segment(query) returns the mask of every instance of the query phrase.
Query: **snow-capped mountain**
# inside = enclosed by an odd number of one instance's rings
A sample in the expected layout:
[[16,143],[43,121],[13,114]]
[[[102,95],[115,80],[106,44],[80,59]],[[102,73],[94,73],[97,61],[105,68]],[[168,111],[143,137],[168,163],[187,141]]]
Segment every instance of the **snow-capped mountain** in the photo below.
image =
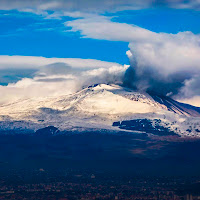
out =
[[[148,132],[148,130],[144,128],[146,122],[140,120],[148,120],[148,127],[151,126],[151,129],[159,131],[163,126],[165,130],[181,135],[196,136],[200,136],[200,108],[181,103],[178,102],[170,98],[153,94],[142,93],[116,85],[109,85],[102,84],[98,85],[90,86],[76,93],[69,95],[40,98],[33,98],[20,100],[10,104],[0,106],[0,125],[2,130],[13,129],[30,129],[35,130],[49,126],[54,126],[62,130],[74,130],[97,129],[122,130]],[[129,123],[129,126],[126,125],[132,120],[133,124]],[[136,123],[140,124],[139,126],[134,124]]]

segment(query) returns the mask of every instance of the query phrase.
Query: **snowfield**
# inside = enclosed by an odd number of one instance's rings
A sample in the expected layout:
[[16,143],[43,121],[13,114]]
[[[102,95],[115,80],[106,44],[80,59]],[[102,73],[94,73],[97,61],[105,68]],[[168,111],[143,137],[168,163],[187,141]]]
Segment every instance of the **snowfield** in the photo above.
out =
[[90,86],[74,94],[54,97],[39,98],[23,99],[0,107],[0,124],[1,130],[16,129],[28,129],[35,130],[49,126],[54,126],[62,130],[78,130],[97,129],[120,130],[118,126],[112,126],[113,122],[137,119],[151,119],[154,126],[154,120],[160,119],[159,121],[159,125],[167,128],[182,136],[187,136],[200,137],[200,108],[180,103],[169,98],[152,94],[142,93],[116,85],[111,85],[99,84],[101,85]]

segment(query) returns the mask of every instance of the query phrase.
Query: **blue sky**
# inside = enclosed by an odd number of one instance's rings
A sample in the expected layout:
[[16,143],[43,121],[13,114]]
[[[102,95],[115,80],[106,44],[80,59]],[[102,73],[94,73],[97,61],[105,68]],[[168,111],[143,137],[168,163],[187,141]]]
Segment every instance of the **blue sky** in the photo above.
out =
[[[68,29],[62,24],[66,21],[73,20],[67,16],[62,19],[45,19],[41,16],[33,14],[21,13],[16,11],[4,12],[0,16],[0,24],[1,28],[0,35],[0,55],[14,55],[33,56],[56,57],[81,58],[88,58],[109,61],[114,62],[118,62],[122,64],[129,62],[125,53],[128,49],[128,43],[120,42],[113,42],[101,40],[85,39],[81,38],[80,33],[64,32]],[[2,15],[4,14],[10,14],[8,15]]]
[[[82,38],[80,32],[65,32],[71,28],[64,26],[63,22],[74,20],[72,17],[62,17],[59,19],[47,19],[43,15],[39,15],[32,13],[13,10],[0,11],[0,55],[12,55],[35,56],[53,57],[84,58],[88,58],[114,62],[122,64],[128,64],[129,62],[125,52],[128,50],[128,42],[100,40],[88,38]],[[192,9],[153,8],[138,10],[124,11],[113,13],[106,13],[105,16],[115,16],[111,21],[136,25],[154,32],[176,33],[186,31],[191,31],[196,34],[200,33],[200,28],[199,24],[200,18],[200,12]]]

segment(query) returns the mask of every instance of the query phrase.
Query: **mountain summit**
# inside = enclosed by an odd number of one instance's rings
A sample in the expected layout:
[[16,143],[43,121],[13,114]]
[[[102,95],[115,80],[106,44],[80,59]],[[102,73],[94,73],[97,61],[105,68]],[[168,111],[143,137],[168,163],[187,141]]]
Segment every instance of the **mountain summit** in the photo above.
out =
[[[131,127],[141,127],[141,120],[148,120],[152,127],[158,130],[162,127],[181,136],[200,136],[200,125],[199,121],[200,113],[200,108],[178,102],[168,97],[145,93],[138,92],[118,85],[112,85],[101,84],[87,87],[76,93],[69,95],[56,96],[43,98],[34,98],[19,100],[13,103],[0,106],[0,125],[2,130],[13,129],[26,129],[37,130],[49,126],[54,126],[62,130],[74,130],[103,129],[114,130],[140,131],[148,133],[148,129],[133,128],[122,126],[120,122],[134,120],[134,123],[140,123],[140,126],[131,125]],[[117,122],[119,122],[119,126],[117,126]]]

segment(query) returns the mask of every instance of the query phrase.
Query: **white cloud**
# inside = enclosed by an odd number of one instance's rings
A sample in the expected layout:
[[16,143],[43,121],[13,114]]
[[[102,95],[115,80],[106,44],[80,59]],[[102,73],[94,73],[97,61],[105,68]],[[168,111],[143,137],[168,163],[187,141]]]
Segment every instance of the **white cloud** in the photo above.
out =
[[[147,89],[152,90],[155,92],[166,94],[176,95],[180,97],[185,98],[189,96],[200,95],[200,90],[194,90],[194,88],[197,88],[197,83],[195,86],[191,84],[186,84],[191,80],[195,79],[195,81],[200,83],[200,76],[196,77],[196,74],[200,74],[200,35],[196,35],[190,32],[181,32],[183,33],[174,34],[158,33],[156,37],[146,41],[142,42],[131,42],[129,45],[130,50],[132,55],[129,55],[130,61],[135,70],[134,81],[134,85],[143,89]],[[189,90],[194,92],[188,92]]]
[[97,13],[114,12],[124,10],[132,10],[156,7],[161,6],[165,7],[169,7],[181,9],[200,9],[200,0],[161,0],[125,0],[127,1],[121,0],[66,0],[12,0],[0,0],[0,6],[1,10],[10,10],[14,9],[21,10],[25,10],[30,12],[34,12],[38,14],[46,14],[42,11],[52,10],[50,11],[59,11],[63,12],[68,11],[79,11],[84,12]]
[[158,33],[156,38],[152,37],[150,40],[142,42],[135,41],[129,45],[131,51],[133,55],[132,58],[136,60],[137,64],[141,66],[141,67],[150,66],[154,67],[159,73],[167,75],[171,73],[178,72],[180,70],[185,71],[200,70],[200,56],[199,58],[200,52],[200,35],[196,35],[190,32],[181,32],[183,33],[174,34]]
[[83,37],[97,39],[101,39],[115,41],[123,41],[127,42],[136,41],[140,41],[149,40],[153,38],[156,38],[156,34],[152,32],[142,28],[124,23],[111,22],[111,18],[110,18],[103,16],[96,15],[91,18],[86,17],[86,18],[69,21],[65,23],[65,26],[73,28],[71,30],[73,32],[80,31],[83,36]]
[[173,7],[171,8],[186,9],[192,9],[199,10],[200,8],[200,0],[188,0],[190,1],[179,0],[173,1],[175,0],[169,0],[171,1],[167,1],[169,2],[169,6]]
[[114,65],[118,65],[119,67],[119,64],[115,63],[102,61],[93,59],[89,59],[71,58],[47,58],[43,57],[23,56],[11,56],[5,55],[7,56],[0,56],[0,69],[17,69],[17,68],[21,69],[25,68],[26,69],[28,68],[33,69],[37,69],[42,66],[51,64],[56,63],[64,63],[74,68],[89,68],[110,67]]
[[113,1],[103,0],[99,1],[99,0],[58,0],[33,0],[35,1],[29,0],[9,0],[9,2],[6,0],[0,0],[0,3],[1,9],[5,10],[18,9],[25,9],[30,8],[28,9],[43,10],[52,10],[57,11],[55,10],[68,11],[78,11],[76,10],[84,11],[97,12],[114,11],[128,9],[138,9],[145,8],[151,5],[153,1],[154,0],[142,0],[144,1],[138,0],[126,0],[126,2],[123,1],[125,0],[117,0]]
[[125,67],[116,63],[112,63],[95,60],[88,59],[73,59],[65,58],[67,59],[53,58],[34,57],[14,56],[0,56],[0,69],[5,69],[6,66],[16,70],[16,68],[23,69],[35,68],[37,70],[34,74],[33,78],[24,78],[20,80],[15,83],[11,83],[6,86],[0,86],[0,104],[7,103],[20,99],[36,97],[38,98],[47,96],[62,95],[66,95],[80,90],[83,86],[87,86],[92,84],[101,83],[117,83],[121,81],[125,72],[127,68],[125,65]]

